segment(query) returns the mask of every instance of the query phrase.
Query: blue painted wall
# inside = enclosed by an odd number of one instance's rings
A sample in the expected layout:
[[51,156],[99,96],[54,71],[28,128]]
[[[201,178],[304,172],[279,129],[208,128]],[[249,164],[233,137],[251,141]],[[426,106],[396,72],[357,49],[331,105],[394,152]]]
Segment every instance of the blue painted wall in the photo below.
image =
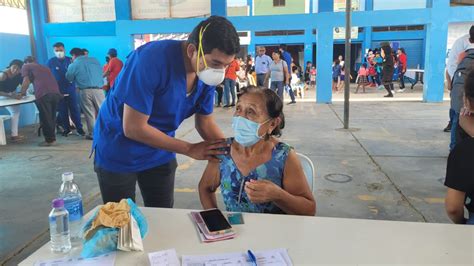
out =
[[[31,54],[31,49],[29,37],[28,35],[23,35],[4,33],[0,33],[0,69],[4,70],[3,69],[8,66],[9,62],[14,59],[18,59],[23,60],[27,56]],[[20,126],[30,125],[34,123],[36,118],[35,111],[35,107],[33,103],[28,104],[21,105]],[[9,114],[5,108],[0,108],[0,114],[3,115]],[[5,124],[7,132],[10,130],[10,121],[8,120]]]
[[[443,93],[443,74],[446,44],[439,46],[438,42],[447,42],[447,24],[457,22],[474,21],[474,7],[450,7],[449,0],[428,1],[430,7],[422,9],[388,10],[373,10],[373,0],[365,0],[366,10],[352,13],[352,26],[364,27],[364,31],[355,42],[361,42],[363,51],[379,41],[399,41],[410,49],[411,61],[425,67],[426,79],[430,78],[429,82],[425,82],[424,100],[432,102],[442,101]],[[102,61],[108,48],[115,46],[123,59],[133,48],[132,35],[148,33],[170,33],[189,32],[203,18],[148,20],[130,20],[130,0],[115,0],[117,20],[112,22],[78,23],[47,23],[46,0],[28,0],[33,7],[34,39],[35,37],[40,62],[44,62],[51,54],[51,44],[55,41],[63,41],[68,47],[79,46],[88,48],[92,55]],[[332,102],[331,77],[327,70],[332,68],[332,43],[342,43],[342,40],[333,40],[332,28],[344,26],[345,18],[343,12],[333,13],[333,2],[328,0],[318,0],[318,13],[271,16],[246,16],[229,18],[239,31],[251,31],[252,40],[248,48],[250,54],[254,54],[255,44],[273,44],[281,42],[304,44],[304,53],[305,61],[312,57],[312,45],[316,43],[318,73],[317,80],[318,86],[317,101],[321,103]],[[286,30],[305,29],[305,35],[293,36],[287,39],[279,37],[263,38],[253,36],[255,31],[276,30]],[[425,25],[425,31],[387,32],[372,32],[371,27],[382,26],[397,26],[399,25]],[[226,0],[211,0],[211,14],[225,15]],[[310,33],[313,29],[317,29],[317,36]]]

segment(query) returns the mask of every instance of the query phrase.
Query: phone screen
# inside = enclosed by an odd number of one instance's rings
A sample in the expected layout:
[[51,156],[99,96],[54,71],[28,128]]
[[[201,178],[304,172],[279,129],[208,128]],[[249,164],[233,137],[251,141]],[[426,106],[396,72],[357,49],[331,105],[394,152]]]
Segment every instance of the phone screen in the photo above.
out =
[[209,231],[212,232],[225,230],[231,228],[231,226],[225,217],[219,209],[211,209],[213,210],[209,210],[200,212],[200,214]]

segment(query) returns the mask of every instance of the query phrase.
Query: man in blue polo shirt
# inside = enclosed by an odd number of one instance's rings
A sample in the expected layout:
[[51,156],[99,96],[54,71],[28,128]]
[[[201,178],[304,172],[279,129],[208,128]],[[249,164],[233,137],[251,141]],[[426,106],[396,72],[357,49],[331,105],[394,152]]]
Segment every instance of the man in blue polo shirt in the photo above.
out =
[[[173,207],[174,178],[177,165],[176,152],[198,160],[213,160],[215,155],[225,154],[227,145],[224,140],[224,135],[217,125],[212,115],[215,87],[223,81],[226,67],[233,61],[240,48],[239,38],[233,25],[224,17],[212,16],[196,26],[186,42],[169,40],[151,42],[142,46],[130,54],[120,74],[100,110],[94,131],[95,169],[104,203],[109,202],[116,202],[123,198],[135,198],[135,187],[137,181],[143,196],[145,207]],[[196,130],[205,141],[198,143],[191,143],[174,138],[175,132],[183,121],[194,115]]]
[[287,104],[292,104],[296,103],[295,98],[295,96],[292,88],[290,84],[291,84],[291,74],[293,73],[291,65],[292,65],[292,58],[291,54],[287,51],[287,46],[283,44],[281,44],[279,48],[279,49],[282,54],[282,58],[286,63],[288,68],[288,72],[290,76],[289,79],[288,88],[288,92],[290,96],[291,100],[291,102]]
[[65,75],[69,66],[72,62],[72,58],[65,55],[65,48],[63,42],[56,42],[53,46],[55,57],[50,58],[47,63],[57,82],[60,90],[64,97],[59,104],[58,109],[58,122],[63,127],[63,131],[62,135],[67,137],[71,133],[69,116],[77,129],[77,134],[83,136],[85,135],[80,116],[79,103],[74,83],[73,83],[66,79]]

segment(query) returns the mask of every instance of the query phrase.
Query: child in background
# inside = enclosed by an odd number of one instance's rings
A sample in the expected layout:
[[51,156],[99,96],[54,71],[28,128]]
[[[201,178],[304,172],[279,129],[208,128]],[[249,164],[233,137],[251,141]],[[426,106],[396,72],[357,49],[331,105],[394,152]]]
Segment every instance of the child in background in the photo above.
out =
[[363,63],[360,68],[358,72],[358,77],[357,75],[358,84],[355,93],[357,93],[361,85],[364,93],[367,91],[365,89],[368,84],[368,78],[369,72],[367,68],[367,64],[365,63]]
[[311,68],[310,75],[310,87],[313,89],[315,89],[316,83],[316,68],[314,66]]

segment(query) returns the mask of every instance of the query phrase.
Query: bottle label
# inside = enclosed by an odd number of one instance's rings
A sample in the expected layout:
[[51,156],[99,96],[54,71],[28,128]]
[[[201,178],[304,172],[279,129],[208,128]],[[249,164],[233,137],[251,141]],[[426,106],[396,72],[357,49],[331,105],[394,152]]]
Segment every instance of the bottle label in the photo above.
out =
[[82,218],[83,214],[83,210],[82,201],[81,199],[76,199],[78,200],[65,200],[65,207],[69,213],[69,221],[74,221],[79,220]]

